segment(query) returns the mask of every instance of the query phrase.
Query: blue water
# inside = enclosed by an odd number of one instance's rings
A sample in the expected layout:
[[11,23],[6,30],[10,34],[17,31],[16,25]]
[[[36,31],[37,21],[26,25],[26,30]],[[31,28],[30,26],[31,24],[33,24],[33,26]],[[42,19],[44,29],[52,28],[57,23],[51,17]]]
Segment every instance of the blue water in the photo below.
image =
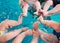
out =
[[[22,12],[22,10],[19,4],[19,0],[0,0],[0,22],[1,22],[6,19],[16,20],[17,21],[19,16]],[[10,31],[16,29],[18,29],[22,27],[30,27],[28,28],[32,29],[32,24],[36,21],[38,20],[35,18],[34,17],[33,11],[32,10],[28,12],[28,17],[24,17],[23,19],[23,23],[21,25],[14,27],[10,29],[7,29]],[[53,31],[53,29],[49,28],[46,26],[42,24],[39,24],[39,28],[44,31],[44,27],[47,31],[47,33],[52,33]],[[53,15],[49,17],[51,19],[57,22],[60,22],[60,14],[56,14],[58,15]],[[26,36],[23,41],[22,43],[30,43],[32,39],[32,36]],[[37,41],[40,43],[45,43],[40,39]],[[9,40],[8,43],[12,43],[13,39],[11,40]],[[46,32],[46,31],[45,30],[45,32]]]

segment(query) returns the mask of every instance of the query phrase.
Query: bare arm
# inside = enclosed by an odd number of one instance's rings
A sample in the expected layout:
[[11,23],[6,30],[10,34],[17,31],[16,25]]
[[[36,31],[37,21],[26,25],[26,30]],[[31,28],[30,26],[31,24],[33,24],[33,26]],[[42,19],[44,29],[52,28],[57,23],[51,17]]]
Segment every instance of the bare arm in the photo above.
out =
[[33,13],[37,15],[38,15],[39,10],[41,12],[42,11],[40,2],[38,1],[37,0],[34,4],[36,10],[37,11]]
[[21,14],[18,19],[18,21],[11,20],[7,20],[10,22],[8,23],[10,27],[11,29],[12,27],[15,26],[22,24],[22,20],[23,18],[22,14]]
[[21,14],[18,19],[18,24],[22,24],[22,20],[23,18],[22,14]]
[[32,43],[38,43],[38,37],[39,39],[38,34],[34,33],[33,33],[33,38],[31,42]]
[[38,11],[41,10],[41,5],[39,1],[36,1],[34,5],[36,6],[36,10]]
[[48,11],[48,15],[51,15],[55,13],[60,13],[60,4],[59,4],[55,6],[52,10]]
[[[23,15],[21,14],[18,19],[18,21],[12,21],[13,23],[11,23],[12,24],[11,26],[16,26],[22,24],[22,20],[23,20]],[[11,22],[11,21],[10,21]]]
[[58,40],[56,36],[52,34],[49,34],[39,29],[40,36],[38,37],[41,39],[46,43],[58,43]]
[[53,1],[49,0],[47,0],[44,5],[43,10],[39,11],[39,14],[43,14],[43,16],[51,16],[49,15],[48,14],[48,10],[51,5],[53,5]]
[[58,43],[58,40],[56,36],[52,34],[49,34],[45,32],[40,29],[38,31],[40,36],[38,37],[41,39],[46,43]]
[[43,20],[43,18],[44,17],[40,16],[39,20],[44,24],[47,26],[48,26],[54,29],[55,31],[60,32],[60,23],[55,22],[51,20]]
[[48,0],[45,4],[43,10],[46,11],[48,10],[51,5],[53,5],[53,2],[50,0]]
[[21,43],[25,36],[30,35],[32,34],[31,30],[28,30],[20,34],[14,39],[13,43]]
[[44,7],[44,9],[45,13],[44,11],[45,16],[49,16],[56,13],[60,13],[60,4],[58,4],[51,10],[47,11],[50,5],[46,5],[50,3],[47,3]]
[[14,38],[20,33],[23,31],[26,31],[27,29],[28,28],[24,28],[16,30],[15,30],[5,34],[0,37],[0,42],[5,42],[12,39],[13,38]]

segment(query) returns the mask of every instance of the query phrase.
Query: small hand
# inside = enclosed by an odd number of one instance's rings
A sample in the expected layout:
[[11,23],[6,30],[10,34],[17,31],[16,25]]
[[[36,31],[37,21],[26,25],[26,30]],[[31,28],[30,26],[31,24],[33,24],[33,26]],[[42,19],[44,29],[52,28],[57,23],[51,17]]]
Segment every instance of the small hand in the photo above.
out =
[[43,16],[42,15],[37,19],[40,21],[44,20],[43,19]]
[[39,36],[37,31],[33,30],[32,29],[32,33],[34,37],[38,37]]
[[33,24],[33,28],[34,30],[38,30],[38,26],[39,22],[38,21]]
[[47,11],[42,10],[37,13],[40,14],[44,17],[47,16],[49,16]]
[[47,11],[44,11],[43,14],[44,18],[46,16],[49,16]]
[[34,11],[34,14],[39,15],[37,10],[35,13]]

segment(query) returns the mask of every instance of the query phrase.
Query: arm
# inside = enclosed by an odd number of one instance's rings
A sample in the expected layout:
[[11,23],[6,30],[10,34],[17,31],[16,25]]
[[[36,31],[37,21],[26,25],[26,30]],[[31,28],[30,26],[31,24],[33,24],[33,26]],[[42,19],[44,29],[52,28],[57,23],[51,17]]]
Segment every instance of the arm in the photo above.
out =
[[39,38],[41,39],[46,43],[58,43],[58,40],[56,36],[52,34],[49,34],[40,30],[39,29],[40,34]]
[[46,11],[48,10],[51,5],[53,5],[53,2],[50,0],[48,0],[45,4],[43,10]]
[[[48,10],[51,5],[53,5],[53,1],[49,0],[47,0],[44,5],[42,12],[43,16],[51,16],[48,14]],[[39,12],[40,12],[40,11],[39,10]]]
[[23,13],[23,17],[24,15],[26,18],[28,10],[29,6],[28,3],[23,0],[20,0],[19,3],[20,4],[23,11],[22,15]]
[[38,31],[40,36],[38,37],[41,39],[46,43],[57,43],[58,41],[57,37],[54,35],[53,34],[49,34],[39,29]]
[[21,14],[18,19],[18,21],[10,20],[8,20],[6,21],[10,27],[11,29],[14,25],[15,26],[22,24],[22,20],[23,18],[22,14]]
[[40,2],[39,1],[35,1],[34,5],[36,10],[37,11],[33,13],[37,15],[38,15],[38,12],[41,11],[42,11]]
[[33,37],[32,42],[30,43],[38,43],[38,38],[37,37]]
[[38,37],[39,39],[38,34],[36,31],[33,31],[33,38],[31,42],[32,43],[38,43]]
[[0,37],[0,42],[5,42],[12,39],[13,38],[14,38],[20,33],[23,31],[26,31],[27,29],[28,28],[24,28],[16,30],[15,30],[5,34]]
[[32,34],[31,30],[28,30],[20,34],[14,39],[13,43],[21,43],[24,38],[26,37],[24,36],[31,35]]
[[25,16],[26,18],[28,10],[29,6],[28,3],[24,2],[22,7],[23,13],[22,12],[23,16]]
[[55,22],[51,20],[43,20],[43,17],[41,16],[40,15],[39,19],[41,22],[41,23],[45,24],[45,25],[50,27],[54,29],[55,31],[60,32],[60,23]]
[[52,10],[48,11],[48,15],[51,15],[55,13],[59,13],[60,11],[60,4],[59,4],[55,6]]
[[[60,4],[58,4],[51,10],[50,11],[47,11],[51,3],[53,3],[53,2],[47,2],[44,7],[44,11],[46,12],[44,14],[45,14],[45,16],[49,16],[56,13],[60,13]],[[48,5],[47,5],[48,4]],[[53,4],[52,4],[53,5]],[[47,12],[46,11],[47,11]]]
[[39,11],[39,14],[43,14],[43,16],[49,16],[51,15],[48,15],[48,11],[47,11],[52,4],[53,6],[53,1],[49,0],[47,0],[45,4],[44,5],[43,10]]
[[36,10],[39,11],[40,8],[41,11],[41,5],[39,1],[36,1],[34,5],[36,6]]
[[23,16],[23,14],[21,14],[18,19],[18,21],[12,21],[14,20],[10,21],[10,25],[11,23],[10,27],[15,26],[22,24]]
[[23,15],[21,14],[18,19],[18,24],[22,24]]

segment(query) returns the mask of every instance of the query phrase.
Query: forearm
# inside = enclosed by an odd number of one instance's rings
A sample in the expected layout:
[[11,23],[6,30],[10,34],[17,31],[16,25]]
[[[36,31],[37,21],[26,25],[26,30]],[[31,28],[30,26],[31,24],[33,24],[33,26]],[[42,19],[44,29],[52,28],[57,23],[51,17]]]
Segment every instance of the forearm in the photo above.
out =
[[23,9],[22,7],[23,13],[28,11],[29,5],[27,4],[25,5],[24,5]]
[[40,35],[42,36],[39,36],[39,39],[43,40],[45,43],[49,43],[49,41],[44,38],[44,35]]
[[48,15],[49,13],[50,15],[56,13],[60,13],[60,4],[59,4],[55,6],[52,10],[48,11]]
[[38,29],[39,34],[42,35],[47,34],[45,32],[40,29]]
[[46,11],[47,11],[52,4],[52,1],[48,0],[45,4],[43,10]]
[[23,8],[22,6],[23,14],[22,12],[23,16],[27,16],[27,14],[29,6],[27,3],[24,3]]
[[23,16],[21,14],[18,19],[18,25],[21,24],[22,24],[22,22]]
[[15,30],[13,31],[12,31],[8,33],[7,33],[0,37],[0,42],[5,42],[17,36],[22,30]]
[[32,34],[30,32],[30,30],[28,30],[24,32],[19,35],[14,39],[13,43],[21,43],[25,36]]
[[54,29],[55,31],[60,32],[60,23],[55,22],[50,20],[51,21],[47,20],[44,20],[41,22],[47,26],[49,26],[49,27]]
[[4,42],[2,43],[6,43],[8,42]]
[[32,42],[30,43],[38,43],[38,37],[33,37]]
[[39,1],[36,1],[34,5],[36,6],[36,10],[38,11],[41,10],[41,5]]
[[50,27],[53,27],[51,26],[55,24],[54,21],[50,20],[42,20],[41,22],[46,25]]
[[24,32],[20,34],[14,39],[13,43],[22,43],[23,38],[24,40],[25,34]]

